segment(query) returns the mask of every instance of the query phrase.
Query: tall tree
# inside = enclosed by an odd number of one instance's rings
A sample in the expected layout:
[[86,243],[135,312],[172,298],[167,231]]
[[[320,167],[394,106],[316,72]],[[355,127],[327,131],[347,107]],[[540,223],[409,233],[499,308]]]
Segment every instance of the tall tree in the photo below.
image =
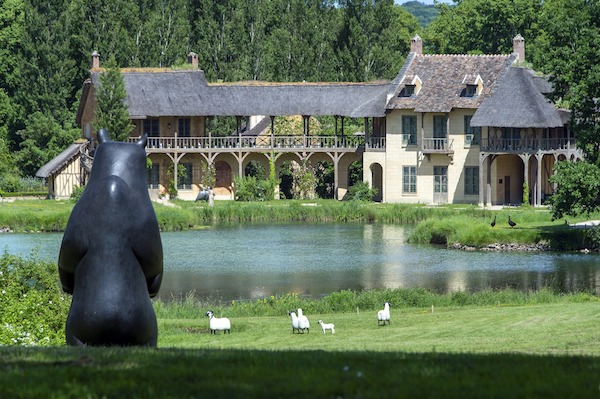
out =
[[439,17],[426,27],[424,42],[427,50],[432,53],[442,54],[446,53],[455,54],[473,53],[478,54],[504,54],[512,52],[512,38],[518,34],[520,34],[527,39],[533,39],[538,33],[537,16],[544,2],[540,0],[456,0],[454,7],[447,4],[436,4],[440,12]]
[[93,123],[95,130],[105,128],[108,132],[112,140],[123,141],[129,137],[133,127],[131,123],[127,105],[125,104],[126,92],[123,78],[113,56],[106,62],[107,66],[104,72],[102,72],[99,78],[99,85],[97,89],[96,98],[97,103],[95,119]]
[[555,179],[558,189],[552,199],[553,213],[555,217],[560,217],[564,214],[588,213],[600,209],[600,123],[600,30],[600,2],[593,0],[547,0],[540,16],[540,24],[543,28],[536,42],[538,51],[534,56],[534,62],[541,69],[550,74],[555,89],[554,98],[571,109],[571,127],[577,138],[577,146],[583,151],[586,162],[569,165],[558,165]]

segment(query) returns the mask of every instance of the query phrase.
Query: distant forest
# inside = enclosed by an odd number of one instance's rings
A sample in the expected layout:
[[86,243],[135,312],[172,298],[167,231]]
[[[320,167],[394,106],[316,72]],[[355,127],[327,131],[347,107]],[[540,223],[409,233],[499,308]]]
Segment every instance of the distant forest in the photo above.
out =
[[440,12],[438,8],[434,5],[430,5],[423,3],[419,1],[409,1],[402,4],[402,8],[403,7],[414,16],[415,16],[422,27],[425,27],[435,20],[439,16]]

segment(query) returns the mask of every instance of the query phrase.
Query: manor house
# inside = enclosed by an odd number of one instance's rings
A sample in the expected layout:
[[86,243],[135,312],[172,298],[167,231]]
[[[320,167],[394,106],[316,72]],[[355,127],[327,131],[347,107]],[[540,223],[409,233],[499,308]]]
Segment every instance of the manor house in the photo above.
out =
[[[503,55],[423,55],[421,38],[417,35],[411,41],[411,50],[402,68],[393,80],[364,83],[291,83],[257,82],[208,83],[194,53],[188,56],[190,68],[181,70],[149,68],[121,69],[127,93],[126,101],[133,126],[129,139],[136,140],[144,133],[149,137],[147,151],[151,164],[147,180],[152,195],[160,195],[172,180],[180,198],[195,199],[206,179],[207,164],[215,169],[214,189],[218,199],[235,198],[234,176],[242,176],[251,160],[262,164],[267,172],[272,163],[278,173],[285,161],[314,164],[325,161],[334,164],[334,197],[342,200],[348,188],[349,167],[355,160],[363,163],[363,179],[377,189],[376,201],[392,203],[476,203],[482,206],[520,204],[525,201],[538,206],[554,191],[549,179],[558,160],[578,160],[581,156],[569,127],[570,112],[555,107],[545,96],[553,90],[547,79],[525,66],[525,42],[519,34],[513,40],[514,53]],[[84,82],[77,120],[87,144],[81,145],[83,160],[91,161],[86,154],[93,150],[95,134],[92,125],[96,106],[95,93],[102,71],[99,54],[93,53],[90,79]],[[74,149],[70,150],[40,170],[49,180],[56,181],[74,158]],[[275,119],[293,115],[303,121],[303,134],[287,136],[275,132]],[[330,115],[335,119],[335,134],[324,135],[310,131],[310,117]],[[207,127],[213,117],[234,117],[237,129],[226,134],[213,135]],[[365,126],[362,134],[346,134],[344,125],[348,118],[359,118]],[[53,196],[69,195],[68,184],[52,184]],[[75,179],[84,184],[86,173],[83,165]],[[186,173],[178,177],[182,166]]]

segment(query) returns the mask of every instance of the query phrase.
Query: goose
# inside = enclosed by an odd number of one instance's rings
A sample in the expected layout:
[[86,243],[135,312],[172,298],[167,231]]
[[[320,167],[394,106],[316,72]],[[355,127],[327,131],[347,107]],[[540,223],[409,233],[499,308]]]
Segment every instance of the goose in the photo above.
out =
[[509,214],[508,217],[508,224],[512,227],[516,226],[516,224],[511,218]]
[[494,215],[494,218],[492,222],[490,223],[491,227],[494,227],[496,224],[496,215]]

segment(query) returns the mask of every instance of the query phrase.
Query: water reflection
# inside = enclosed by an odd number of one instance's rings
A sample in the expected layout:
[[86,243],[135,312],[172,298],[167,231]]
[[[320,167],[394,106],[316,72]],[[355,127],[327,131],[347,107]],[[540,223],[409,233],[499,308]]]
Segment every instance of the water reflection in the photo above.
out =
[[[600,294],[600,255],[569,253],[507,253],[455,251],[437,247],[406,244],[409,228],[394,225],[326,224],[292,224],[252,225],[239,225],[212,227],[197,231],[162,233],[165,261],[165,277],[159,296],[164,299],[183,296],[194,289],[196,296],[216,298],[225,300],[261,298],[289,292],[318,297],[343,289],[357,290],[374,288],[421,287],[441,292],[476,291],[487,288],[511,287],[522,290],[538,289],[545,286],[553,287],[563,292],[588,291]],[[1,234],[0,243],[8,252],[24,255],[36,247],[40,257],[56,262],[62,234]]]

